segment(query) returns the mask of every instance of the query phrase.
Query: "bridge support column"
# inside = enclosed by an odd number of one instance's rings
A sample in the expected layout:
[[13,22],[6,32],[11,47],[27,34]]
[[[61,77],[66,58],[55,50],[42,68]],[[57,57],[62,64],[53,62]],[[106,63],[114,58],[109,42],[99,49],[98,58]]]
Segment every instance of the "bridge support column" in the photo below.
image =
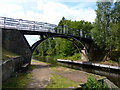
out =
[[81,49],[81,60],[84,61],[89,61],[88,54],[89,53],[86,53],[85,47],[82,51]]

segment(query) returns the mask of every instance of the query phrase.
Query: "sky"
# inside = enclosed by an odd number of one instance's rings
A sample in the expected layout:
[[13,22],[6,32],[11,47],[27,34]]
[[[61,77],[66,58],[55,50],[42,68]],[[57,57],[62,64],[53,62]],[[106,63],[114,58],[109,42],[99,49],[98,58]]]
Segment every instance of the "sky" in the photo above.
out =
[[[8,17],[17,19],[32,20],[32,21],[45,22],[57,25],[63,16],[67,19],[71,20],[75,20],[78,21],[83,20],[91,22],[94,22],[96,15],[95,11],[96,7],[96,1],[94,0],[1,0],[0,3],[0,16],[4,17]],[[40,38],[37,36],[26,36],[26,37],[30,44],[31,45]]]

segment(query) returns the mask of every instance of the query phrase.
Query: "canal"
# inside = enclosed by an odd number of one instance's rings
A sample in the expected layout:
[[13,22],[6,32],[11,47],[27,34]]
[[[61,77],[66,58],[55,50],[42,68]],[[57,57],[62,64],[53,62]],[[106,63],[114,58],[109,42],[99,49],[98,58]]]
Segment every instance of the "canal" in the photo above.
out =
[[[117,86],[120,88],[120,71],[119,70],[115,70],[103,68],[97,67],[86,65],[75,64],[71,63],[57,62],[57,64],[62,66],[67,67],[74,69],[83,71],[95,74],[107,77],[107,78]],[[54,60],[55,61],[52,57],[46,58],[42,57],[38,59],[38,60],[51,63],[54,64],[55,64]]]

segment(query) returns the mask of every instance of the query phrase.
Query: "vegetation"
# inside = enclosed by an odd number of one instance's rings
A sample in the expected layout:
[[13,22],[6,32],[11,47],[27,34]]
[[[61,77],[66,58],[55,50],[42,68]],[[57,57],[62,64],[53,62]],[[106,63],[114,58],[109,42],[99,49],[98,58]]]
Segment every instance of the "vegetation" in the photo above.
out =
[[8,59],[11,58],[19,56],[19,55],[9,51],[3,48],[2,51],[2,59],[3,61]]
[[[9,79],[2,83],[3,84],[2,86],[3,90],[5,88],[11,89],[9,88],[13,89],[12,88],[20,89],[18,88],[23,88],[23,90],[26,88],[27,88],[28,83],[30,82],[32,78],[32,74],[29,72],[31,71],[37,67],[35,65],[31,65],[28,71],[28,72],[24,73],[20,73],[16,74],[17,75],[9,78]],[[31,60],[35,62],[41,62],[36,60],[35,60]],[[43,63],[43,62],[42,61],[42,63]]]
[[[36,49],[33,54],[33,56],[43,56],[41,57],[48,56],[53,57],[58,58],[56,57],[60,58],[71,59],[80,60],[80,50],[78,50],[78,48],[74,45],[76,44],[79,48],[79,49],[83,49],[83,47],[80,43],[76,41],[72,42],[66,39],[60,38],[49,38],[49,39],[40,44]],[[58,33],[62,33],[76,35],[82,35],[82,37],[89,36],[90,38],[90,31],[92,28],[92,24],[90,22],[86,22],[82,20],[83,21],[75,21],[67,20],[63,17],[61,21],[60,19],[60,21],[57,28],[56,27],[56,32]],[[63,29],[65,28],[64,25],[67,25],[67,29]],[[58,28],[61,27],[60,29]],[[71,40],[73,40],[72,38]]]
[[62,56],[63,59],[76,60],[80,60],[81,57],[79,56],[81,56],[80,53],[74,53],[74,55],[73,56],[63,57]]
[[[91,30],[92,36],[96,44],[104,50],[106,50],[107,51],[105,59],[106,60],[110,53],[115,50],[120,51],[120,11],[119,13],[120,9],[120,0],[118,0],[115,2],[114,2],[110,0],[106,1],[108,2],[103,2],[106,0],[100,0],[100,2],[97,2],[97,8],[96,12],[97,16],[94,24],[94,28]],[[119,56],[120,58],[120,53]],[[117,59],[118,61],[118,58]]]
[[66,88],[77,87],[77,86],[79,83],[73,81],[61,76],[56,74],[52,74],[51,79],[47,87],[45,88]]
[[5,88],[10,88],[8,89],[13,88],[26,88],[28,83],[31,79],[31,74],[29,73],[20,73],[22,74],[18,74],[18,76],[9,78],[6,82],[3,83],[2,87]]
[[99,90],[105,90],[103,89],[108,90],[109,90],[106,84],[105,84],[101,81],[98,82],[95,78],[91,77],[90,76],[87,80],[87,82],[83,88],[83,89],[88,90],[97,89],[97,90],[101,89]]
[[[66,58],[66,57],[77,60],[78,59],[79,61],[80,57],[80,54],[78,50],[76,48],[73,43],[65,39],[57,38],[53,39],[49,39],[40,44],[35,51],[33,55],[33,57],[40,57],[38,56],[45,57],[52,57],[56,59],[57,58]],[[47,43],[50,42],[50,44]]]

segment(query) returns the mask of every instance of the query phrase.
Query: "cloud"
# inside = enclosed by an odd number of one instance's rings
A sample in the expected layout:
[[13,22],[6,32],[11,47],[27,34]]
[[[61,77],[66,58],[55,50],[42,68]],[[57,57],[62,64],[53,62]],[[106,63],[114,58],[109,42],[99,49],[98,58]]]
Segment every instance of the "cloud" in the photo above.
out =
[[[63,16],[67,19],[76,20],[83,20],[87,21],[94,22],[94,20],[96,16],[94,9],[94,4],[90,3],[86,3],[88,2],[88,0],[84,0],[84,2],[80,0],[2,0],[0,4],[0,16],[9,17],[13,18],[29,20],[42,22],[46,22],[55,24],[59,24],[58,23]],[[30,36],[27,36],[27,39],[32,43],[36,41],[38,37],[34,36],[34,38]],[[68,2],[71,2],[75,4],[73,5],[68,5]],[[65,2],[67,3],[64,3]]]
[[[17,2],[15,1],[17,0],[11,0],[11,2],[8,1],[10,0],[5,0],[5,1],[3,0],[1,4],[0,2],[0,16],[4,16],[8,17],[24,19],[39,21],[41,21],[51,23],[58,24],[59,20],[64,16],[68,19],[75,20],[84,20],[93,22],[96,16],[94,9],[89,6],[88,8],[85,8],[89,5],[89,4],[85,2],[86,3],[81,2],[80,0],[77,1],[80,1],[76,6],[71,6],[71,7],[67,5],[67,2],[66,4],[60,3],[64,0],[57,0],[59,1],[53,0],[37,0],[37,3],[36,1],[35,3],[36,0],[30,0],[28,3],[27,0],[22,0],[21,2],[21,0]],[[36,4],[34,5],[30,4],[32,3]],[[71,0],[67,0],[69,1],[73,2]],[[30,5],[29,7],[25,7],[29,5]],[[85,6],[86,4],[87,6]],[[73,1],[74,2],[75,0]]]
[[94,22],[94,20],[96,16],[94,9],[90,8],[91,7],[87,8],[82,8],[74,7],[70,7],[64,4],[57,2],[42,0],[38,0],[38,9],[41,10],[43,17],[44,15],[45,20],[49,20],[53,22],[54,23],[58,23],[60,19],[64,16],[68,19],[75,20],[84,20]]

